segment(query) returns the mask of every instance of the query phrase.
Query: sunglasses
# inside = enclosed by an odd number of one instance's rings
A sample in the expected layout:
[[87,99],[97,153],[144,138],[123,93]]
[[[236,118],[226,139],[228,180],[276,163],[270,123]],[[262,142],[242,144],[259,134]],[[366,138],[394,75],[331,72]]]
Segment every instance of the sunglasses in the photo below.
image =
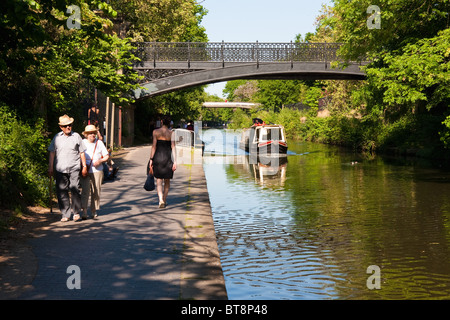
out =
[[61,125],[62,128],[71,127],[72,127],[72,124],[67,124],[69,125]]

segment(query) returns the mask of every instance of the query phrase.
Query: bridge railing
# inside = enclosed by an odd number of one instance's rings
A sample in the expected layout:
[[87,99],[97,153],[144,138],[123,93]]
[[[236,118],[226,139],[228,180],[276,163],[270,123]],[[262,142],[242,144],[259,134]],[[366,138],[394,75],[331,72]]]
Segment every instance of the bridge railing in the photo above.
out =
[[236,43],[214,42],[203,43],[199,42],[141,42],[135,44],[135,54],[143,61],[171,61],[169,62],[184,61],[221,62],[237,62],[241,63],[250,62],[295,62],[299,61],[312,62],[328,62],[338,60],[337,52],[341,45],[340,43],[262,43],[258,42],[252,43]]

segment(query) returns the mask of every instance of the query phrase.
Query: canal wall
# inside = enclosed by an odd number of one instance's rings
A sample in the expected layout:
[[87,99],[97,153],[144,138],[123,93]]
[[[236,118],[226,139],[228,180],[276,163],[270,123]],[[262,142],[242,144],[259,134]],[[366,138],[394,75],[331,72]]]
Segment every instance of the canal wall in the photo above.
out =
[[215,299],[223,299],[227,298],[224,278],[219,253],[206,180],[202,164],[195,163],[194,159],[198,159],[201,149],[197,148],[193,149],[180,147],[182,148],[178,148],[178,158],[179,164],[177,169],[186,181],[185,186],[187,195],[184,222],[184,259],[182,273],[181,292],[183,298],[191,299],[191,298],[204,300]]

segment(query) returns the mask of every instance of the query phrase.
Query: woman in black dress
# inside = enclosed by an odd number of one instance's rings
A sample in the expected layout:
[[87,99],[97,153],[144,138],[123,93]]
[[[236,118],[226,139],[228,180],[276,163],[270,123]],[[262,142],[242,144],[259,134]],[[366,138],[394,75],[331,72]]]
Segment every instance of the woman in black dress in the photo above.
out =
[[162,127],[153,131],[153,138],[151,155],[150,160],[150,167],[153,171],[153,174],[156,179],[156,185],[159,201],[159,208],[165,208],[167,196],[170,188],[170,181],[173,177],[173,173],[176,169],[176,158],[175,141],[172,137],[174,133],[169,128],[171,119],[165,118],[162,121]]

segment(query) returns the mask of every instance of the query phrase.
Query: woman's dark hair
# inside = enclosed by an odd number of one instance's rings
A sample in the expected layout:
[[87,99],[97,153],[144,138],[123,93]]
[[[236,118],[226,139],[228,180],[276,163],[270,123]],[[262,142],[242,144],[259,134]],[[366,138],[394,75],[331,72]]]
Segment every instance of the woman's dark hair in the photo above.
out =
[[166,116],[165,115],[162,119],[162,124],[168,126],[166,127],[170,127],[170,123],[171,123],[170,117]]

